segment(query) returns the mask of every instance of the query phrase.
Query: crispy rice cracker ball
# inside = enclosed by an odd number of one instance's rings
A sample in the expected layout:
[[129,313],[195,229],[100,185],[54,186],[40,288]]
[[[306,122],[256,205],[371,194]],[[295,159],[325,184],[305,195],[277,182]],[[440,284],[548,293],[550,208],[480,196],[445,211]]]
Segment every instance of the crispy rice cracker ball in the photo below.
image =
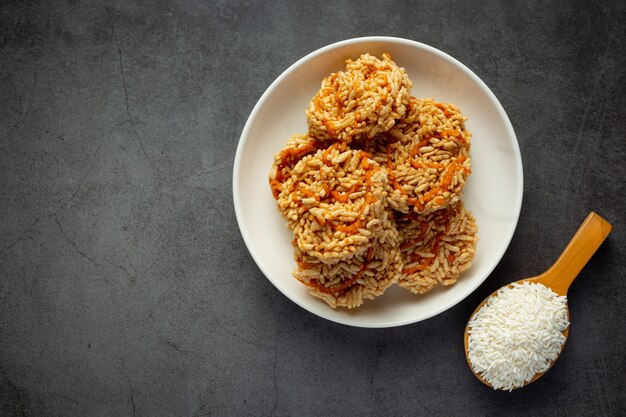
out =
[[411,97],[409,113],[399,123],[376,142],[375,160],[387,167],[389,183],[388,204],[394,209],[405,213],[411,211],[422,214],[426,214],[450,205],[458,201],[467,177],[471,171],[469,152],[471,134],[465,130],[465,118],[455,105],[435,102],[430,99],[418,99]]
[[365,151],[348,149],[345,144],[335,143],[328,148],[302,158],[292,169],[289,177],[282,184],[277,201],[278,208],[287,220],[287,226],[293,231],[297,246],[303,251],[327,264],[367,252],[370,241],[382,230],[386,207],[386,173]]
[[362,55],[355,61],[347,60],[346,72],[334,73],[324,79],[320,89],[310,103],[305,113],[310,133],[318,139],[340,141],[348,143],[365,138],[373,138],[377,133],[388,131],[405,114],[410,95],[412,84],[403,68],[397,66],[391,59],[390,55],[385,53],[381,60],[369,54]]
[[423,294],[434,288],[437,284],[450,285],[456,282],[462,272],[471,266],[471,262],[475,254],[475,248],[477,240],[477,227],[474,217],[464,206],[461,200],[451,206],[426,215],[418,215],[414,213],[406,215],[400,215],[397,219],[397,227],[401,238],[400,249],[403,261],[403,268],[398,283],[402,287],[416,294]]
[[291,176],[291,171],[298,161],[308,155],[315,153],[320,149],[324,149],[331,145],[331,143],[324,143],[314,138],[307,133],[293,135],[287,142],[284,148],[275,155],[269,176],[269,183],[274,199],[278,199],[282,187],[282,183]]
[[314,296],[322,299],[332,308],[342,307],[353,308],[360,306],[367,299],[372,299],[383,294],[386,289],[398,280],[402,267],[402,259],[398,247],[398,233],[394,226],[391,213],[388,218],[384,220],[384,231],[378,235],[383,238],[374,239],[365,253],[357,255],[348,260],[342,260],[332,265],[324,263],[300,250],[298,246],[294,246],[294,253],[298,268],[292,273],[296,278],[309,288],[309,292]]

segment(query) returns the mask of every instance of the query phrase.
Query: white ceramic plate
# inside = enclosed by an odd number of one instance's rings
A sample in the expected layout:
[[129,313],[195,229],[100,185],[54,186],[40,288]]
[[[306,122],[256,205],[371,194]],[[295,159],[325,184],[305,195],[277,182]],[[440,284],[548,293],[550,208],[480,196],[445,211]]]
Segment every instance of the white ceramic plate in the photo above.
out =
[[[233,178],[234,204],[239,227],[249,251],[263,273],[285,295],[301,307],[323,318],[348,325],[363,327],[388,327],[404,325],[426,319],[446,310],[465,298],[488,277],[507,249],[516,227],[522,202],[523,184],[522,162],[515,134],[507,115],[495,96],[477,76],[457,60],[434,48],[414,41],[387,37],[367,37],[343,41],[322,48],[304,57],[287,69],[269,86],[252,111],[242,132],[235,158]],[[306,132],[305,108],[320,86],[322,79],[330,73],[345,69],[344,61],[349,58],[355,59],[366,52],[379,56],[387,51],[399,66],[404,67],[413,83],[412,95],[455,103],[469,119],[466,127],[473,134],[471,151],[472,170],[462,198],[477,219],[480,240],[472,267],[464,273],[456,284],[450,287],[440,287],[423,296],[414,295],[396,286],[390,288],[379,298],[367,301],[356,310],[332,309],[322,301],[310,295],[305,287],[290,275],[295,266],[291,244],[292,236],[278,212],[268,184],[268,174],[274,157],[292,134]]]

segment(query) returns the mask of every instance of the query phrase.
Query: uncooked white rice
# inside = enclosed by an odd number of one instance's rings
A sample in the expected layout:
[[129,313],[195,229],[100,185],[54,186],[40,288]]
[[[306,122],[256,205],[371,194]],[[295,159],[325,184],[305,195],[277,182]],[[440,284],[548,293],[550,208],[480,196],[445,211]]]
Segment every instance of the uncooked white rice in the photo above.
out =
[[569,325],[566,296],[559,296],[542,284],[523,282],[504,287],[491,297],[469,321],[468,357],[474,371],[478,373],[496,389],[511,390],[521,387],[539,373],[545,372],[558,357],[566,339],[563,332]]

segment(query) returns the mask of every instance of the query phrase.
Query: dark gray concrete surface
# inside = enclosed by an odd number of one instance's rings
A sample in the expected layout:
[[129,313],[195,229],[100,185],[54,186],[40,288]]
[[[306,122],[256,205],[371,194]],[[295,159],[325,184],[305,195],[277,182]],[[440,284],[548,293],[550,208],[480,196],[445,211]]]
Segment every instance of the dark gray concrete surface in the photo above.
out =
[[[512,415],[615,416],[626,414],[626,266],[626,162],[625,2],[376,2],[204,2],[69,1],[3,1],[0,7],[0,416],[303,416]],[[238,230],[232,203],[232,167],[239,135],[254,104],[273,79],[300,57],[331,42],[364,35],[392,35],[424,42],[453,55],[477,73],[500,99],[516,130],[524,160],[525,194],[519,225],[509,249],[494,273],[467,299],[441,315],[413,325],[383,330],[350,328],[317,318],[285,298],[265,279],[249,255]],[[597,211],[613,224],[615,230],[570,289],[571,333],[566,349],[555,368],[533,385],[512,393],[491,392],[470,374],[463,355],[462,332],[468,316],[481,299],[501,285],[548,268],[590,210]]]

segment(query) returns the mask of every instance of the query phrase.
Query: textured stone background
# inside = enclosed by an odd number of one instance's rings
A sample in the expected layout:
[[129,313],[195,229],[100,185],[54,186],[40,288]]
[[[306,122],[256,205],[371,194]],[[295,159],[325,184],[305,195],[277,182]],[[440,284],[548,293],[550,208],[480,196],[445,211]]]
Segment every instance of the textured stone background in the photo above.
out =
[[[0,416],[142,416],[503,415],[617,416],[626,414],[626,337],[625,234],[626,190],[626,39],[624,2],[437,2],[401,3],[332,1],[302,2],[112,1],[3,1],[0,7]],[[516,129],[524,161],[525,193],[519,226],[507,253],[491,277],[469,298],[439,316],[417,324],[385,330],[351,328],[320,320],[282,296],[257,269],[239,234],[232,205],[231,176],[237,141],[250,110],[270,82],[298,58],[328,43],[362,35],[392,35],[416,40],[444,50],[474,70],[498,96]],[[596,210],[614,225],[614,232],[570,288],[571,338],[556,367],[535,384],[511,394],[490,391],[471,375],[465,362],[461,336],[467,318],[481,299],[504,283],[543,271],[552,263],[589,211]]]

